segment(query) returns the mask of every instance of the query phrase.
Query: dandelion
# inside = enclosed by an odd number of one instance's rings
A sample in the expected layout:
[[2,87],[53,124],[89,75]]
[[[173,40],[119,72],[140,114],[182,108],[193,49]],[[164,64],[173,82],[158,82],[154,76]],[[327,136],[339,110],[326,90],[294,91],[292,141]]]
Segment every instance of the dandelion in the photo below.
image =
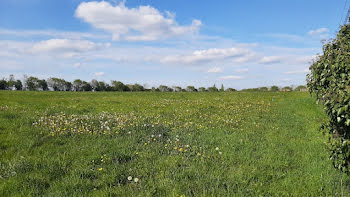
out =
[[140,180],[138,178],[134,178],[134,182],[136,183]]
[[102,171],[103,169],[104,168],[99,168],[98,171]]
[[132,180],[132,176],[128,176],[127,180],[128,179],[130,182]]
[[183,150],[183,148],[180,148],[179,151],[182,152]]

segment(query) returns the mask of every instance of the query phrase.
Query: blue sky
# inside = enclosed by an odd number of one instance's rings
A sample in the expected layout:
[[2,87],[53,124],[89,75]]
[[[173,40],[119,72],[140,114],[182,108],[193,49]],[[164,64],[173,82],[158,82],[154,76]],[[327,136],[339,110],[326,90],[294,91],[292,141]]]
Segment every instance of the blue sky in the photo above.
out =
[[116,1],[50,0],[0,0],[0,77],[7,77],[12,74],[21,79],[24,74],[37,76],[42,78],[61,77],[71,81],[78,78],[89,81],[94,78],[108,82],[112,80],[120,80],[126,83],[141,83],[149,87],[163,84],[171,86],[179,85],[184,87],[188,85],[203,86],[222,85],[239,89],[253,87],[277,85],[281,86],[305,84],[305,79],[310,63],[317,53],[321,53],[322,46],[321,41],[335,37],[336,32],[344,21],[345,14],[350,3],[345,0],[294,0],[285,1],[271,0],[263,1],[259,0],[239,1],[225,0],[219,1],[203,0],[199,1],[179,0],[138,0]]

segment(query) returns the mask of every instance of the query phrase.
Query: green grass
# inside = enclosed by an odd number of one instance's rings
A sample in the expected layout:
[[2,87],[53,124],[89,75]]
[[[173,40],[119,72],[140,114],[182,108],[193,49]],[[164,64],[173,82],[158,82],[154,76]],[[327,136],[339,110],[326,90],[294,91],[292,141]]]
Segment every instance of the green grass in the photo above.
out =
[[[0,196],[182,196],[346,196],[350,195],[350,179],[333,168],[324,144],[327,139],[317,130],[325,118],[323,111],[307,93],[245,93],[241,92],[229,93],[90,93],[60,92],[20,92],[0,91]],[[133,181],[127,180],[130,175]]]

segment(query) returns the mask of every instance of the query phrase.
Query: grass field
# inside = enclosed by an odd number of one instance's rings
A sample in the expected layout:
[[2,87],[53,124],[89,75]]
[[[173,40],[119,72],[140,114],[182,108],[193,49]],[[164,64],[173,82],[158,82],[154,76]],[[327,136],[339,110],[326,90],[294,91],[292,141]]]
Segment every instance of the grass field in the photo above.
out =
[[333,168],[324,145],[326,138],[318,130],[325,117],[323,111],[307,93],[294,92],[290,93],[246,93],[242,92],[228,93],[105,93],[47,92],[20,92],[0,91],[0,196],[33,196],[37,195],[58,196],[225,196],[349,196],[350,179]]

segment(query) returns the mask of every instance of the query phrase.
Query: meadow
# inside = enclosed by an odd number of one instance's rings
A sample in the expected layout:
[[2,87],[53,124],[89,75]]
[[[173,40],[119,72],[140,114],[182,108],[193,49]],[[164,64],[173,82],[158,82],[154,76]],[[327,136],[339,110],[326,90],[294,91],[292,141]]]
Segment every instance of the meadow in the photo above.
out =
[[54,92],[0,91],[0,196],[189,196],[350,196],[350,179],[333,168],[325,146],[327,139],[318,129],[326,118],[322,109],[308,93],[298,92],[235,92],[205,93],[103,92]]

